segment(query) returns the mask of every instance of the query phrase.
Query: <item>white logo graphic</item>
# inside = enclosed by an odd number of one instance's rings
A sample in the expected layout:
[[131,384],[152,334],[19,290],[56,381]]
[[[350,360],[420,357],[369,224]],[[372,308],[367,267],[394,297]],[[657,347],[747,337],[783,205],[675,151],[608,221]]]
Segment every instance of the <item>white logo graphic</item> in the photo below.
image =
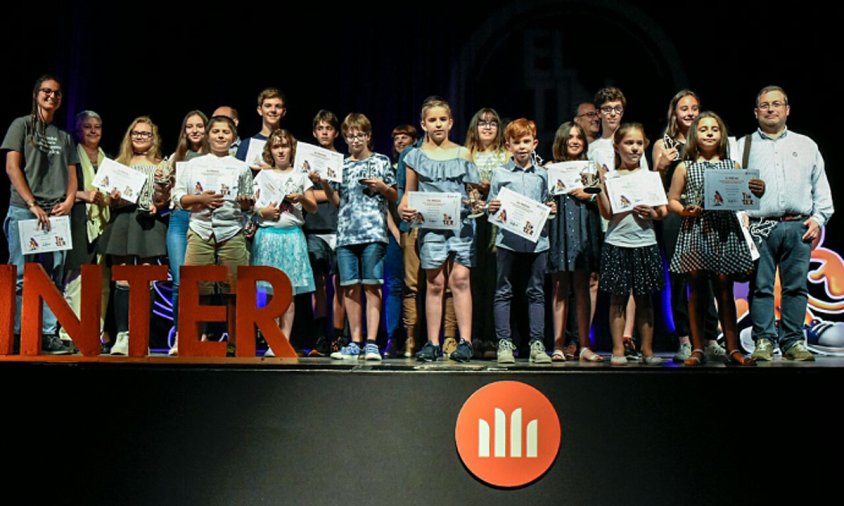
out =
[[[504,411],[499,408],[494,408],[494,457],[501,458],[507,457],[506,450],[506,442],[507,424]],[[510,416],[510,458],[522,458],[522,407],[513,411]],[[490,430],[489,423],[483,419],[478,419],[478,458],[490,457]],[[527,423],[526,432],[526,458],[537,458],[538,446],[538,420],[534,419]]]

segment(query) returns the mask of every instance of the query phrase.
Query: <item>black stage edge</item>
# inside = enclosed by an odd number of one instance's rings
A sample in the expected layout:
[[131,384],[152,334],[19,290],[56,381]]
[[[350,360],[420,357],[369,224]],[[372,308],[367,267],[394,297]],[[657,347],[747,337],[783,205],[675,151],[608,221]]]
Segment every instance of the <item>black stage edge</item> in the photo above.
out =
[[[809,367],[783,363],[742,370],[711,367],[693,370],[678,368],[527,367],[499,370],[491,362],[473,362],[466,366],[443,363],[418,368],[411,361],[389,361],[377,367],[332,363],[326,359],[283,362],[228,359],[227,365],[189,364],[163,359],[146,363],[0,361],[0,379],[5,389],[2,420],[3,450],[2,494],[13,504],[317,504],[465,505],[542,504],[767,504],[799,499],[799,505],[833,501],[841,487],[841,414],[842,359],[823,359]],[[557,460],[548,472],[535,483],[516,490],[495,489],[476,480],[462,465],[454,444],[455,420],[464,401],[479,387],[498,380],[519,380],[538,388],[553,402],[562,423],[562,441]]]

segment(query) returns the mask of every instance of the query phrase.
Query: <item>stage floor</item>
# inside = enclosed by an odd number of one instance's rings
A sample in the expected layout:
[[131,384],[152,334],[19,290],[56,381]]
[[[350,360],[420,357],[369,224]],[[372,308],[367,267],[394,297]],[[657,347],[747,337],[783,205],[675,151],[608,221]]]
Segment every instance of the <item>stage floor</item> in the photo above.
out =
[[[239,358],[201,359],[175,358],[157,353],[145,358],[61,356],[28,358],[0,356],[0,384],[5,384],[0,425],[6,469],[0,476],[4,493],[37,504],[226,504],[405,505],[716,504],[818,503],[838,494],[839,466],[828,458],[844,451],[844,438],[839,434],[843,357],[818,357],[815,363],[773,362],[741,368],[713,364],[689,369],[670,362],[654,367],[569,362],[538,367],[521,358],[514,367],[500,367],[493,361],[419,363],[409,359],[390,359],[379,363],[312,358],[289,359]],[[563,436],[555,463],[538,481],[517,489],[500,489],[480,482],[464,467],[455,447],[455,424],[463,403],[480,388],[500,380],[525,382],[545,394],[558,413]]]
[[226,357],[222,358],[202,358],[170,357],[163,351],[153,351],[149,356],[138,358],[106,355],[94,357],[87,357],[80,355],[44,355],[36,357],[23,357],[19,355],[0,356],[0,364],[7,362],[142,364],[189,366],[203,365],[270,368],[297,370],[315,370],[361,372],[421,372],[532,373],[597,372],[609,370],[634,370],[639,371],[662,370],[758,370],[772,368],[844,368],[844,357],[816,355],[816,362],[797,362],[784,359],[777,355],[772,362],[760,362],[754,367],[743,367],[729,366],[717,361],[710,361],[702,366],[691,368],[672,362],[673,353],[656,353],[664,359],[662,365],[652,366],[632,362],[625,366],[610,366],[609,355],[604,354],[605,361],[600,363],[583,362],[574,360],[543,365],[530,364],[527,359],[518,359],[514,366],[501,366],[493,359],[475,359],[467,363],[461,363],[450,360],[423,363],[412,359],[384,359],[380,362],[359,360],[340,360],[318,357],[302,357],[290,359],[257,357],[253,358]]

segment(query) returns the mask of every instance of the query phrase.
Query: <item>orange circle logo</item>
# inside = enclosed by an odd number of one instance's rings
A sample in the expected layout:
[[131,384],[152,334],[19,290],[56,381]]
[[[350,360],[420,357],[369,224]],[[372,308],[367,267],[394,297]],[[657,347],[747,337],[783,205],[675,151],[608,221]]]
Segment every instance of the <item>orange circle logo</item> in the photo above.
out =
[[532,386],[517,381],[501,381],[484,386],[471,395],[464,404],[458,416],[455,431],[456,446],[462,461],[472,474],[486,483],[501,487],[517,487],[530,483],[544,474],[555,460],[561,442],[561,428],[556,410],[546,396]]

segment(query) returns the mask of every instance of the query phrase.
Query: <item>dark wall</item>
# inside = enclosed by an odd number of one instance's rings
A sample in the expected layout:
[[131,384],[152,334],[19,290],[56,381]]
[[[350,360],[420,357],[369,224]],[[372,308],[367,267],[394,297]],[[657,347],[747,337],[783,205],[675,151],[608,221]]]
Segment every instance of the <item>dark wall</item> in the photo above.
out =
[[[150,114],[160,126],[167,154],[173,151],[183,113],[198,108],[209,112],[222,103],[235,105],[242,113],[241,134],[248,137],[260,127],[254,101],[263,86],[280,86],[288,95],[289,113],[283,124],[301,139],[310,140],[311,117],[320,108],[330,108],[342,116],[351,111],[363,111],[373,120],[378,151],[389,153],[389,132],[397,123],[417,123],[421,99],[431,94],[442,94],[454,104],[456,125],[451,138],[461,143],[472,112],[489,104],[509,118],[521,116],[537,119],[541,133],[540,153],[548,157],[553,129],[570,116],[573,105],[607,83],[622,87],[630,103],[624,118],[644,122],[652,139],[661,135],[668,101],[679,88],[691,87],[703,97],[704,107],[720,112],[734,132],[742,135],[755,127],[752,111],[756,91],[766,84],[779,83],[789,92],[792,108],[789,126],[816,139],[826,159],[829,178],[836,188],[842,156],[836,149],[835,131],[829,125],[835,99],[821,90],[835,90],[830,64],[842,48],[835,24],[844,8],[796,7],[775,12],[736,2],[659,2],[645,6],[623,1],[525,1],[518,2],[492,1],[481,7],[397,4],[390,9],[374,10],[364,2],[331,9],[317,2],[298,6],[295,16],[280,8],[233,4],[223,11],[146,1],[129,9],[73,1],[28,3],[17,16],[10,16],[0,35],[3,73],[0,126],[29,111],[32,82],[45,71],[61,75],[67,92],[58,123],[66,123],[79,109],[96,109],[104,118],[104,147],[114,154],[129,122],[138,115]],[[0,185],[0,199],[6,206],[8,185]]]

